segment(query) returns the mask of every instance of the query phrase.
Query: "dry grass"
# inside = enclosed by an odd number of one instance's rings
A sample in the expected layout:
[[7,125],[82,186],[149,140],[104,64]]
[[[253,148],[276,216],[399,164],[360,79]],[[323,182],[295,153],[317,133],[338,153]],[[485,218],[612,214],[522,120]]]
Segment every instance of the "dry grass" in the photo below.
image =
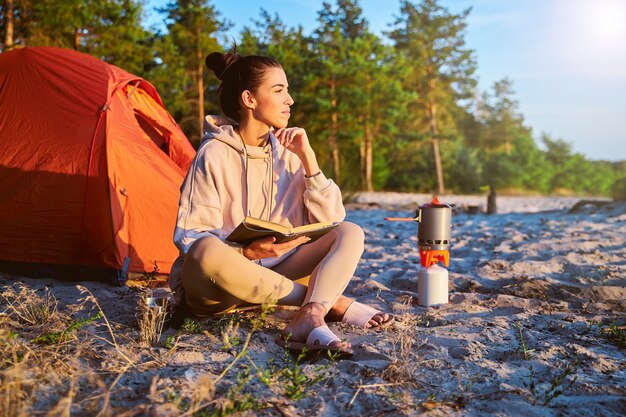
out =
[[411,307],[413,300],[410,296],[401,300],[402,304],[399,308],[400,311],[396,315],[396,321],[395,326],[399,331],[388,334],[394,347],[392,350],[392,359],[391,363],[383,373],[382,377],[393,384],[406,383],[416,384],[416,374],[420,366],[420,360],[416,353],[415,344],[418,336],[416,330],[419,320],[418,316],[411,313]]
[[[26,365],[23,363],[17,363],[0,372],[0,416],[13,416],[18,417],[27,416],[27,394],[26,390],[28,383],[25,374]],[[17,356],[13,359],[17,361]]]
[[[65,416],[76,415],[76,409],[91,415],[113,415],[109,409],[110,394],[129,365],[106,357],[108,353],[102,349],[102,341],[110,342],[97,334],[97,323],[107,319],[98,304],[95,316],[89,302],[95,300],[92,294],[86,289],[87,296],[75,304],[66,306],[60,311],[56,298],[47,290],[37,292],[17,284],[4,290],[0,297],[0,417],[32,416],[36,409],[39,415],[44,403],[47,416]],[[103,380],[111,371],[102,372],[97,369],[105,369],[104,360],[109,360],[118,377],[108,384]],[[112,331],[107,321],[107,328]]]
[[17,284],[6,289],[0,296],[3,300],[6,306],[2,313],[17,319],[24,324],[34,326],[47,324],[54,317],[57,312],[57,307],[58,303],[55,297],[46,288],[42,296],[35,291],[20,284]]
[[[279,311],[270,317],[271,308],[265,307],[253,312],[241,312],[203,321],[188,321],[178,332],[163,329],[167,309],[148,308],[146,297],[153,293],[107,289],[106,295],[77,286],[83,295],[76,304],[58,305],[47,291],[30,291],[15,285],[0,296],[0,417],[91,415],[100,416],[176,415],[201,417],[235,415],[316,415],[368,415],[368,411],[401,415],[415,415],[417,410],[442,415],[457,415],[491,394],[481,394],[480,387],[471,392],[474,375],[431,350],[440,327],[450,323],[441,310],[416,309],[410,296],[393,305],[396,323],[378,332],[367,333],[373,339],[384,340],[385,363],[374,360],[375,367],[369,367],[367,359],[337,363],[327,358],[308,359],[296,358],[272,346],[272,340],[289,316],[289,311]],[[570,367],[544,370],[540,368],[530,378],[531,388],[519,391],[532,405],[547,406],[575,381],[574,368]],[[50,301],[44,312],[27,315],[20,308],[44,303]],[[123,314],[115,310],[121,306],[117,292],[127,299]],[[46,343],[36,342],[42,335],[60,335]],[[166,335],[180,341],[171,346],[162,342]],[[371,345],[368,339],[360,353],[366,356]],[[338,411],[324,409],[331,401]],[[104,311],[118,313],[107,318]],[[438,333],[449,337],[450,329]],[[520,360],[519,355],[511,355],[513,360]]]
[[164,327],[166,321],[168,317],[169,302],[167,299],[154,297],[149,293],[145,293],[139,298],[138,309],[138,319],[139,341],[142,346],[147,347],[156,345],[160,340]]

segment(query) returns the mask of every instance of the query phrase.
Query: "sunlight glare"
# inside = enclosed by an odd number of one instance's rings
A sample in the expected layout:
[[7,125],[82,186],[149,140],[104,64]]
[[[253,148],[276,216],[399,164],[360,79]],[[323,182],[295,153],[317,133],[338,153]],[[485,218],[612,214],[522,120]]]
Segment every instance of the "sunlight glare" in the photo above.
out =
[[588,15],[588,25],[589,35],[593,37],[596,41],[613,43],[622,38],[626,30],[626,2],[615,0],[606,0],[594,2],[589,4]]
[[626,76],[626,29],[626,0],[557,0],[553,5],[553,23],[551,40],[555,59],[559,60],[560,65],[565,65],[573,72],[590,76],[611,77],[622,78]]

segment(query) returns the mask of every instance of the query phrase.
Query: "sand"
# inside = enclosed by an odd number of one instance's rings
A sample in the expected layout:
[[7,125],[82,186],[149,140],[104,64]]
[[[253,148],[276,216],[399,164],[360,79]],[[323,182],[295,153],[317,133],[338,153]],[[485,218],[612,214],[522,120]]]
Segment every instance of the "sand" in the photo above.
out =
[[[484,196],[446,196],[440,200],[454,204],[450,274],[450,303],[439,307],[417,306],[417,224],[384,222],[384,216],[413,217],[417,205],[428,202],[430,196],[386,193],[361,193],[348,206],[348,219],[364,227],[367,249],[345,294],[395,314],[395,324],[378,332],[342,324],[331,324],[331,329],[355,345],[355,355],[349,359],[306,358],[298,361],[272,342],[295,310],[280,308],[258,323],[258,330],[251,324],[260,312],[239,313],[186,326],[186,331],[166,329],[158,342],[148,347],[139,342],[137,303],[146,290],[90,281],[74,282],[0,274],[0,286],[6,297],[0,297],[0,396],[5,398],[0,414],[47,415],[104,415],[149,416],[188,415],[200,408],[198,415],[210,415],[221,407],[224,413],[249,407],[236,415],[300,416],[377,416],[381,415],[496,416],[626,416],[626,351],[623,342],[626,320],[626,204],[589,204],[569,213],[578,198],[498,197],[498,215],[468,214],[463,209],[484,205]],[[17,281],[41,298],[47,288],[59,302],[57,314],[50,323],[33,325],[19,319],[8,304]],[[68,325],[79,318],[95,317],[99,305],[109,324],[102,317],[73,331],[59,344],[45,345],[33,342],[37,336]],[[166,295],[166,289],[151,290]]]

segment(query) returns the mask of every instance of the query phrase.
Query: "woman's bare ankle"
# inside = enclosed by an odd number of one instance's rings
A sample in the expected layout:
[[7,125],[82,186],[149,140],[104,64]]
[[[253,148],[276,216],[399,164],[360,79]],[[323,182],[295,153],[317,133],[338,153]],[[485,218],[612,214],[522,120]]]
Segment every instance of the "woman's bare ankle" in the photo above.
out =
[[326,308],[321,303],[315,302],[310,302],[301,307],[299,313],[309,316],[317,316],[324,317],[326,314]]
[[344,296],[340,296],[331,309],[328,311],[327,318],[334,321],[339,321],[343,316],[345,312],[354,300],[350,298]]

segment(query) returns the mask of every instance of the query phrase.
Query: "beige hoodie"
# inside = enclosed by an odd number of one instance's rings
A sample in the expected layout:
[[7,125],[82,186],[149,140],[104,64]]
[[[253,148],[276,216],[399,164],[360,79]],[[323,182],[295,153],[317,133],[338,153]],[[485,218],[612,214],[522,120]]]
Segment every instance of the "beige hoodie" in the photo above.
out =
[[[264,147],[244,146],[242,139],[235,131],[233,125],[225,118],[206,116],[203,141],[182,184],[176,228],[174,234],[174,242],[182,253],[186,253],[193,242],[199,238],[212,234],[224,240],[247,215],[272,221],[289,227],[324,221],[344,221],[345,215],[340,188],[331,180],[326,178],[323,173],[311,178],[306,178],[302,164],[297,156],[283,147],[271,133],[270,143]],[[287,253],[281,257],[263,259],[263,265],[269,267],[278,263],[291,253]],[[231,246],[237,245],[227,242]]]

